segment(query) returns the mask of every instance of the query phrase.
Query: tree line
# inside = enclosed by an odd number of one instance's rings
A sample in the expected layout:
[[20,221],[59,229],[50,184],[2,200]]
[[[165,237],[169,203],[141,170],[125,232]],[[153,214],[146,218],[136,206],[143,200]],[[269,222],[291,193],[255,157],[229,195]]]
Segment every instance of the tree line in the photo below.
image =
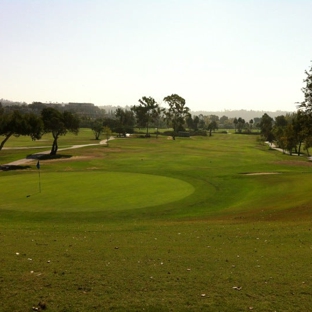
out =
[[274,144],[290,154],[295,153],[300,154],[303,148],[310,157],[309,148],[312,148],[312,65],[307,72],[305,70],[306,77],[304,80],[305,85],[302,89],[304,96],[304,100],[297,103],[297,112],[290,114],[282,115],[275,117],[275,120],[267,114],[262,115],[260,124],[261,134],[264,140]]
[[0,144],[0,151],[11,136],[18,136],[23,135],[30,136],[32,140],[40,139],[44,133],[52,133],[53,142],[50,154],[55,155],[58,148],[58,138],[68,132],[77,134],[80,127],[90,127],[94,133],[95,138],[99,139],[100,135],[104,133],[108,139],[112,132],[124,137],[128,133],[134,133],[134,127],[146,129],[145,137],[149,137],[151,133],[151,127],[155,128],[156,138],[159,133],[158,129],[168,127],[173,130],[167,133],[174,139],[180,134],[188,130],[191,134],[207,135],[221,127],[226,129],[234,128],[236,133],[251,133],[254,128],[259,128],[263,139],[275,144],[290,153],[301,153],[302,145],[309,155],[309,149],[312,145],[312,66],[309,70],[304,73],[308,76],[304,79],[305,87],[301,89],[304,94],[304,101],[299,103],[297,112],[275,117],[275,120],[265,113],[261,118],[254,118],[247,121],[240,117],[236,118],[229,118],[225,116],[219,117],[215,115],[206,116],[202,114],[192,116],[184,98],[177,94],[167,95],[162,101],[169,106],[166,110],[150,96],[144,96],[138,100],[138,105],[134,105],[127,109],[118,107],[113,114],[105,114],[100,118],[92,118],[73,112],[50,107],[38,102],[28,105],[31,111],[23,105],[22,109],[2,107],[0,102],[0,135],[4,137]]
[[[252,120],[247,124],[243,118],[229,118],[223,115],[220,119],[217,115],[192,115],[188,107],[184,98],[176,94],[173,94],[165,97],[163,101],[170,107],[168,109],[162,108],[160,104],[156,102],[154,98],[145,96],[138,100],[139,104],[126,108],[118,107],[115,111],[108,114],[101,110],[101,117],[94,118],[90,117],[90,112],[84,114],[82,110],[74,111],[73,110],[67,111],[60,105],[48,106],[40,102],[34,102],[31,104],[15,105],[2,107],[0,102],[0,135],[5,136],[0,145],[0,151],[6,142],[11,136],[28,135],[34,140],[39,139],[44,133],[51,132],[53,136],[54,143],[51,149],[51,155],[55,154],[57,150],[57,141],[60,135],[64,135],[69,131],[78,133],[77,129],[73,130],[70,127],[65,129],[61,127],[59,122],[53,123],[49,123],[50,118],[61,120],[61,115],[65,121],[70,116],[76,119],[80,127],[91,128],[97,141],[103,133],[108,139],[113,131],[119,136],[126,136],[127,133],[133,133],[135,128],[142,128],[146,129],[145,137],[150,137],[150,127],[156,128],[154,132],[158,137],[160,128],[172,128],[172,131],[167,131],[165,135],[171,135],[173,139],[182,132],[188,131],[193,135],[211,135],[213,130],[214,131],[221,127],[227,129],[235,128],[238,133],[250,131]],[[59,133],[55,129],[51,130],[51,125],[60,128]],[[63,120],[62,124],[66,124]]]
[[53,108],[43,108],[40,115],[30,112],[24,113],[18,110],[11,110],[7,111],[0,105],[0,135],[4,137],[0,144],[0,152],[5,144],[11,136],[30,136],[32,140],[37,140],[41,138],[44,133],[52,133],[53,139],[50,155],[56,155],[58,148],[58,140],[60,136],[66,135],[66,133],[71,132],[78,135],[79,127],[79,118],[74,114],[67,111],[61,112]]
[[168,105],[167,109],[161,107],[152,96],[144,96],[138,100],[139,104],[131,106],[129,109],[117,108],[113,116],[108,116],[91,121],[85,120],[85,126],[89,126],[94,131],[96,139],[99,139],[100,134],[104,131],[105,127],[109,127],[120,136],[124,136],[128,133],[134,133],[134,127],[146,129],[145,137],[150,137],[151,134],[150,129],[155,128],[154,132],[157,138],[160,128],[172,128],[172,131],[167,131],[166,134],[171,135],[174,140],[177,135],[187,131],[193,135],[207,135],[207,131],[211,137],[212,132],[220,128],[227,129],[234,129],[238,133],[251,133],[253,127],[259,127],[260,122],[260,118],[255,118],[247,122],[242,118],[229,118],[223,115],[220,119],[217,115],[191,115],[189,107],[186,106],[186,102],[184,98],[176,94],[164,97],[163,102]]
[[177,94],[172,94],[164,98],[164,102],[168,104],[169,108],[167,109],[161,108],[154,98],[145,96],[138,100],[139,104],[131,106],[130,110],[126,109],[118,108],[115,112],[114,116],[110,116],[100,119],[95,120],[91,122],[91,128],[95,134],[95,136],[98,140],[100,134],[106,129],[109,128],[120,136],[126,136],[127,133],[133,133],[135,126],[139,128],[145,128],[146,132],[145,137],[150,137],[150,127],[153,126],[156,130],[156,136],[158,136],[158,128],[167,126],[172,128],[171,135],[174,140],[180,131],[185,131],[185,126],[186,119],[190,114],[190,110],[186,105],[185,99]]
[[145,96],[138,100],[139,104],[131,106],[128,110],[118,107],[113,115],[108,116],[94,120],[84,120],[84,127],[90,127],[94,132],[97,140],[104,131],[104,127],[109,127],[120,136],[124,136],[128,133],[133,133],[135,127],[141,129],[146,129],[145,137],[150,137],[151,133],[150,129],[154,128],[156,137],[158,136],[160,128],[172,128],[172,131],[166,131],[166,134],[171,135],[173,139],[183,132],[187,131],[192,135],[207,135],[207,131],[211,137],[212,132],[220,128],[225,129],[234,129],[238,133],[251,133],[252,129],[259,127],[261,118],[255,118],[247,122],[242,118],[229,118],[223,115],[220,119],[218,115],[192,115],[189,108],[185,104],[185,99],[176,94],[164,97],[164,103],[168,104],[169,108],[167,109],[162,108],[155,100],[154,98]]
[[[53,139],[50,155],[56,155],[58,148],[58,138],[69,132],[77,134],[79,130],[81,119],[75,114],[69,111],[60,111],[55,108],[49,107],[41,106],[42,109],[39,115],[33,112],[24,112],[17,109],[5,109],[0,104],[0,135],[4,137],[0,144],[0,151],[11,136],[30,136],[32,140],[40,139],[44,133],[52,133]],[[163,115],[168,125],[172,126],[173,129],[172,136],[174,140],[178,132],[184,130],[185,117],[189,115],[189,108],[185,106],[185,99],[176,94],[173,94],[164,98],[170,108],[166,110],[160,108],[156,101],[150,97],[144,97],[139,101],[140,105],[132,107],[130,111],[125,110],[118,108],[115,114],[114,118],[98,119],[92,121],[91,128],[95,134],[97,140],[101,133],[105,131],[108,136],[111,130],[125,136],[126,132],[131,132],[135,122],[135,116],[139,126],[143,126],[147,128],[147,136],[149,127],[151,121],[156,122]],[[34,103],[36,107],[37,108],[39,103]]]
[[[192,116],[189,109],[186,105],[185,99],[176,94],[164,97],[164,102],[168,104],[168,109],[161,108],[154,98],[144,96],[138,100],[139,104],[133,106],[129,109],[117,108],[114,114],[101,118],[92,119],[79,116],[73,112],[61,110],[36,103],[31,106],[37,109],[33,112],[15,109],[6,109],[0,106],[0,133],[4,138],[0,144],[0,151],[11,136],[30,136],[33,141],[41,138],[43,134],[52,133],[53,140],[50,155],[56,155],[58,148],[58,140],[60,136],[66,135],[67,132],[78,134],[80,126],[91,128],[97,141],[103,133],[108,140],[113,131],[119,136],[126,136],[127,133],[134,133],[134,127],[146,129],[145,137],[150,137],[150,128],[154,126],[156,138],[159,133],[158,128],[172,127],[172,131],[165,133],[172,136],[173,140],[182,132],[188,131],[196,135],[212,135],[212,131],[218,130],[220,124],[225,125],[229,120],[225,115],[220,118],[215,115],[206,116],[201,114],[198,116]],[[235,118],[231,121],[236,133],[250,133],[255,120],[257,121],[256,126],[260,127],[262,135],[271,140],[276,137],[279,132],[274,131],[277,126],[283,124],[281,120],[285,120],[280,116],[276,117],[276,121],[274,127],[272,118],[265,114],[262,118],[254,119],[247,122],[241,117]],[[38,115],[38,105],[42,109]]]

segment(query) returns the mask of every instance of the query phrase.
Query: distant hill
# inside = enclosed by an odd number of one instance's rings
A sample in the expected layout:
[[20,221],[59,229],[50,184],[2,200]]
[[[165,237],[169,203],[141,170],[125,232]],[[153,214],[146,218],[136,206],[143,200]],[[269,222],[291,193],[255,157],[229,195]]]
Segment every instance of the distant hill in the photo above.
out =
[[[191,114],[197,116],[201,114],[204,115],[217,115],[219,118],[223,116],[227,116],[229,118],[237,118],[241,117],[247,121],[254,118],[261,118],[266,112],[270,117],[274,118],[281,115],[285,115],[291,113],[296,112],[296,110],[292,111],[280,111],[282,110],[274,111],[265,111],[245,110],[234,110],[212,111],[195,111],[191,110]],[[121,108],[130,110],[130,106],[121,106],[108,105],[104,106],[94,106],[101,109],[105,109],[107,114],[114,114],[114,113],[118,107],[123,107]],[[0,103],[4,106],[8,106],[19,105],[17,106],[27,105],[27,102],[21,102],[13,101],[1,98]]]
[[191,111],[192,116],[193,115],[201,115],[199,114],[206,115],[215,115],[219,117],[226,116],[229,118],[237,118],[241,117],[247,121],[254,118],[261,118],[266,112],[270,117],[274,118],[278,116],[283,115],[289,114],[295,112],[295,109],[293,112],[287,111],[264,111],[244,110],[225,110],[223,111]]
[[15,106],[27,105],[27,103],[26,102],[22,102],[7,100],[2,98],[1,97],[0,102],[3,107],[8,106],[12,106],[17,105]]
[[[241,117],[247,121],[254,118],[261,118],[266,112],[270,117],[274,118],[281,115],[292,114],[290,113],[296,112],[296,110],[292,111],[280,111],[282,110],[274,111],[261,111],[249,110],[245,110],[241,109],[243,110],[235,110],[213,111],[195,111],[191,110],[191,114],[194,115],[200,115],[200,114],[208,116],[211,115],[217,115],[219,118],[223,116],[227,116],[229,118],[237,118]],[[120,106],[106,105],[108,106],[102,106],[99,108],[104,108],[107,113],[111,113],[113,112],[119,107],[125,108],[129,110],[131,108],[128,106],[124,107]]]

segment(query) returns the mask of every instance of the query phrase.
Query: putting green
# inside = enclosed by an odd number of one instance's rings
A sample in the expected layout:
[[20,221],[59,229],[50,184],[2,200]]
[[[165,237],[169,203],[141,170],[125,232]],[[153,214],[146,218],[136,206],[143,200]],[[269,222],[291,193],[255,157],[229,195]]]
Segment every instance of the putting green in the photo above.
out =
[[181,180],[162,176],[121,172],[56,172],[52,173],[41,173],[40,183],[41,191],[39,194],[39,177],[37,173],[7,176],[4,178],[0,178],[0,189],[3,190],[0,208],[2,210],[31,211],[34,212],[48,212],[52,211],[59,212],[128,210],[154,206],[176,201],[188,196],[194,192],[194,187],[190,184]]

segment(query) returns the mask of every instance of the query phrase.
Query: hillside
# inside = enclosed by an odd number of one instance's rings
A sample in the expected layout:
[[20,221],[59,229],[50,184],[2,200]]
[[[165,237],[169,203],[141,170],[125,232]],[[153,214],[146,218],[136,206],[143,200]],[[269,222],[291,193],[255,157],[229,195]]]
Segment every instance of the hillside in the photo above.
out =
[[219,116],[219,118],[223,116],[227,116],[229,118],[233,118],[237,117],[238,118],[240,117],[246,120],[249,120],[257,117],[261,118],[266,112],[270,117],[274,118],[281,115],[284,115],[295,112],[295,108],[293,112],[287,111],[264,111],[244,110],[234,110],[214,111],[191,111],[192,115],[201,115],[199,114],[206,115],[215,115]]
[[[296,111],[295,106],[293,112],[287,111],[280,111],[282,110],[274,111],[266,111],[244,110],[245,109],[238,110],[234,110],[212,111],[208,111],[200,110],[202,111],[191,110],[191,115],[217,115],[219,118],[223,116],[227,116],[229,118],[238,118],[240,117],[246,120],[249,120],[255,118],[260,118],[266,113],[273,118],[281,115],[285,115]],[[94,105],[95,109],[96,108],[104,109],[107,113],[113,114],[118,107],[126,108],[126,109],[130,110],[130,106],[112,106],[114,105],[98,106]],[[16,102],[8,100],[1,98],[0,103],[4,106],[15,106],[28,105],[24,102]]]

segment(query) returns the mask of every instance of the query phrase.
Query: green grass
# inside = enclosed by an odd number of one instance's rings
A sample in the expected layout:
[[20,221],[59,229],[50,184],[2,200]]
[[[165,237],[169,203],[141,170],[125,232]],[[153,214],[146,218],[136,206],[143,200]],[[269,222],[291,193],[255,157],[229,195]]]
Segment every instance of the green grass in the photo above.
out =
[[[93,146],[59,152],[64,158],[41,161],[41,193],[38,193],[38,172],[35,161],[23,170],[6,171],[0,172],[1,201],[0,206],[0,241],[2,249],[0,260],[0,277],[1,311],[29,311],[41,301],[46,303],[48,311],[308,311],[312,304],[312,276],[310,272],[311,234],[311,165],[306,158],[284,155],[258,143],[255,136],[216,134],[211,137],[178,138],[175,142],[164,137],[145,139],[115,139],[108,146]],[[20,156],[19,150],[6,150],[6,161],[13,160]],[[69,145],[78,144],[93,134],[86,130],[82,139],[73,136]],[[274,172],[278,175],[246,175],[254,172]]]
[[[112,211],[134,210],[146,207],[161,205],[170,202],[174,202],[190,195],[195,190],[191,185],[183,181],[162,176],[142,174],[117,172],[98,171],[94,172],[73,172],[43,173],[39,176],[36,172],[24,176],[24,179],[28,182],[21,185],[20,177],[17,175],[8,176],[5,180],[0,181],[0,187],[3,191],[3,198],[1,206],[11,211],[15,210],[27,212],[37,212],[41,213],[50,212],[60,212],[64,211],[68,212],[101,211],[105,212]],[[14,186],[19,185],[19,191],[17,195]]]
[[[42,136],[41,140],[32,141],[30,137],[26,136],[12,137],[5,143],[4,148],[33,147],[48,147],[48,150],[52,146],[53,140],[52,134],[49,133]],[[88,144],[96,143],[99,142],[95,140],[93,134],[90,129],[83,128],[79,130],[78,136],[68,132],[65,136],[60,136],[58,142],[60,148],[69,146],[73,145]]]
[[[0,165],[15,161],[21,159],[25,158],[29,155],[43,151],[48,151],[52,148],[53,138],[50,132],[42,136],[41,140],[32,141],[29,136],[10,137],[0,152]],[[78,136],[70,133],[64,136],[62,136],[58,139],[58,143],[59,149],[66,148],[70,147],[74,145],[95,144],[99,144],[100,140],[95,140],[93,134],[90,129],[80,129]],[[14,149],[14,153],[12,153],[12,149]],[[105,139],[104,137],[99,139]]]

